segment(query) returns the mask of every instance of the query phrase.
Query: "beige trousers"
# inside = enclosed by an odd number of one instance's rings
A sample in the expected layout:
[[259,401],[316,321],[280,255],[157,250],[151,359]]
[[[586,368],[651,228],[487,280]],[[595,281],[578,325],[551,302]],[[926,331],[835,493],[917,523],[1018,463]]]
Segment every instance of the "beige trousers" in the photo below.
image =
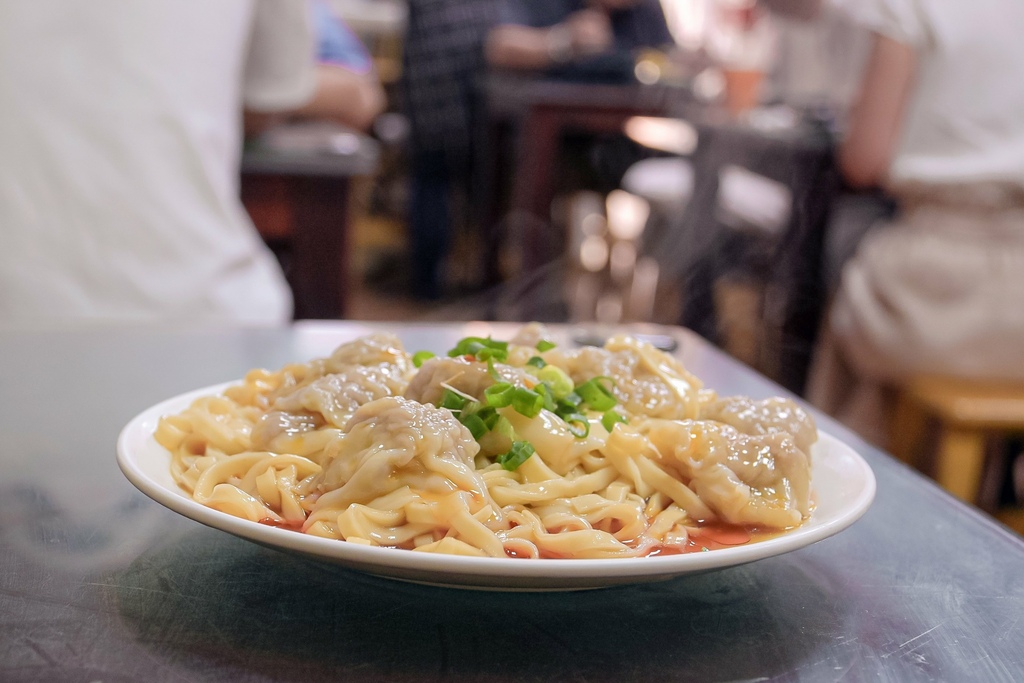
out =
[[886,442],[893,385],[914,374],[937,374],[984,379],[1024,380],[1024,188],[987,184],[937,188],[907,187],[898,192],[902,206],[899,219],[874,229],[866,236],[853,259],[845,267],[810,374],[808,399],[880,446]]

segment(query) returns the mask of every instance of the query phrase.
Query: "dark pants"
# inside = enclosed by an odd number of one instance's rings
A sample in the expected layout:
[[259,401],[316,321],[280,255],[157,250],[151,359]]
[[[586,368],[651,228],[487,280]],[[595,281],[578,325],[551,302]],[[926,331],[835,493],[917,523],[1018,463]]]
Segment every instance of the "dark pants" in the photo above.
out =
[[443,267],[452,234],[451,189],[449,164],[443,151],[413,151],[412,164],[409,227],[409,235],[411,251],[413,294],[419,298],[437,299],[443,292]]

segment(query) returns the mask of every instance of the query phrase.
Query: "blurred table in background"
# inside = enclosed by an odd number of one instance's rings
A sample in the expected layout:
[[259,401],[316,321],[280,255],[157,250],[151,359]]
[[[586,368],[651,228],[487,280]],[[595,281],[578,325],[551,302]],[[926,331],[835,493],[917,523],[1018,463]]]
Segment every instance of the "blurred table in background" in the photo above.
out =
[[[840,184],[834,161],[835,137],[826,125],[794,113],[790,121],[758,116],[756,111],[740,122],[720,109],[709,108],[693,118],[691,108],[679,113],[698,129],[697,147],[691,158],[695,170],[692,194],[681,219],[678,241],[664,245],[664,258],[686,259],[688,265],[680,323],[715,341],[715,315],[709,309],[714,299],[713,286],[717,275],[713,241],[720,239],[723,228],[718,219],[720,181],[724,170],[731,166],[739,167],[775,182],[787,189],[791,199],[788,218],[777,234],[764,242],[768,265],[760,275],[764,289],[762,322],[771,335],[769,357],[763,359],[762,370],[795,393],[802,393],[827,293],[824,289],[822,273],[823,247],[829,211]],[[687,251],[704,258],[687,257]]]
[[[492,74],[484,81],[483,92],[487,115],[487,148],[489,152],[486,226],[489,230],[501,223],[503,208],[500,196],[502,186],[509,186],[511,195],[506,210],[523,224],[523,270],[532,270],[554,257],[547,245],[551,206],[557,192],[556,172],[562,138],[568,132],[595,134],[621,133],[626,121],[635,116],[664,116],[678,111],[695,100],[689,88],[661,85],[584,83],[500,74]],[[514,128],[514,159],[510,165],[497,153],[506,146],[502,138],[509,127]]]
[[[705,259],[722,230],[718,220],[719,179],[726,166],[738,166],[787,187],[792,199],[788,219],[771,246],[772,267],[765,273],[764,322],[776,339],[768,365],[773,378],[797,393],[801,393],[824,302],[821,273],[822,249],[828,212],[839,182],[833,166],[834,137],[827,126],[783,106],[757,110],[740,117],[730,114],[722,104],[697,97],[687,85],[596,84],[493,74],[485,82],[488,139],[485,145],[492,155],[488,168],[485,229],[490,238],[488,268],[496,280],[498,243],[513,233],[518,239],[523,272],[533,271],[562,254],[564,236],[551,230],[551,205],[559,188],[557,171],[563,137],[569,131],[597,134],[620,133],[626,121],[635,116],[659,116],[687,121],[697,133],[697,147],[689,157],[694,173],[692,195],[673,229],[655,248],[658,259],[686,265],[678,275],[686,284],[681,322],[713,340],[713,265]],[[501,159],[503,128],[514,130],[514,159]],[[511,195],[503,205],[499,198],[503,186]]]
[[341,126],[318,121],[287,124],[274,128],[247,142],[241,164],[241,198],[258,231],[280,260],[292,289],[295,303],[295,318],[344,318],[348,280],[349,195],[351,178],[372,174],[376,168],[379,151],[375,141]]

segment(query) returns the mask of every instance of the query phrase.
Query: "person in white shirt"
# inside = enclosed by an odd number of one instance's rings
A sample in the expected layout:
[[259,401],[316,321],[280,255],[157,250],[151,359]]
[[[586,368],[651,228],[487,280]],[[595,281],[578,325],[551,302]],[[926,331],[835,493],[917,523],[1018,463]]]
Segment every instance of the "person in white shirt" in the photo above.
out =
[[1016,0],[976,0],[969,3],[920,0],[835,0],[875,34],[873,48],[839,154],[840,169],[849,184],[862,187],[881,186],[899,202],[897,218],[869,232],[843,273],[808,389],[809,398],[875,442],[885,443],[892,387],[911,375],[927,373],[981,379],[1024,380],[1024,80],[1024,43],[1018,34],[1024,23],[1024,4]]
[[291,294],[279,266],[254,229],[239,202],[238,167],[243,136],[243,111],[259,113],[296,112],[307,106],[321,106],[313,31],[305,0],[92,0],[83,3],[52,0],[10,0],[0,3],[0,283],[0,325],[118,322],[267,325],[288,322],[292,311]]

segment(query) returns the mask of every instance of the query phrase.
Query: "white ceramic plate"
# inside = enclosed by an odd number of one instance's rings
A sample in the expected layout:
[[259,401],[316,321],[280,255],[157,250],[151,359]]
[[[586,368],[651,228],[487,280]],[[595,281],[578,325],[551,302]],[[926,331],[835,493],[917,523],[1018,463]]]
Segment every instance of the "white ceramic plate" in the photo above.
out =
[[343,541],[320,538],[244,520],[204,506],[192,500],[173,480],[170,473],[170,453],[152,438],[160,416],[179,412],[200,396],[220,393],[227,384],[186,393],[146,409],[124,427],[117,444],[118,463],[128,479],[147,496],[176,512],[198,522],[279,550],[297,552],[371,574],[397,579],[457,587],[496,590],[573,590],[669,579],[681,575],[739,565],[793,551],[836,534],[851,525],[869,508],[875,493],[875,479],[867,463],[847,445],[825,432],[813,449],[813,490],[818,504],[810,520],[797,529],[777,537],[746,545],[699,553],[627,559],[537,560],[461,557],[348,544]]

